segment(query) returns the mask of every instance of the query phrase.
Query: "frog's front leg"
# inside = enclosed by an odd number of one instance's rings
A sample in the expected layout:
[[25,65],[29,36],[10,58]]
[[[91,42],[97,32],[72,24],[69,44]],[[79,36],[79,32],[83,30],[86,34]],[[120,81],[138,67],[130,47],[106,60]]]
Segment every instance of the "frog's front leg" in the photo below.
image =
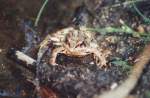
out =
[[58,65],[56,62],[56,60],[57,54],[62,52],[63,50],[64,52],[64,48],[63,47],[60,47],[53,49],[52,52],[49,62],[51,65]]

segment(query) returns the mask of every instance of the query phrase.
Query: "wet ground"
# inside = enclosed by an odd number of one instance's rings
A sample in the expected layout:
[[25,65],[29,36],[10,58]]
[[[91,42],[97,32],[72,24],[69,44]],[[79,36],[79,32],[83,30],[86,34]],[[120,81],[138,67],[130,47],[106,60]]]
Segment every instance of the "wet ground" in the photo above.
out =
[[[61,28],[66,27],[71,25],[71,21],[76,8],[83,4],[77,0],[76,1],[68,0],[68,3],[64,0],[61,3],[56,0],[52,0],[44,11],[37,28],[33,28],[33,21],[35,21],[36,16],[42,4],[42,0],[37,1],[23,0],[19,1],[15,0],[8,1],[2,0],[0,2],[0,97],[5,96],[11,98],[17,98],[21,96],[21,98],[35,98],[36,94],[33,84],[26,80],[29,79],[34,79],[36,73],[32,70],[26,69],[23,65],[13,60],[11,60],[7,54],[8,50],[12,47],[16,49],[24,52],[35,59],[36,59],[37,47],[36,47],[44,38],[49,32],[55,31]],[[120,33],[114,34],[115,33],[106,35],[97,34],[97,38],[99,44],[105,48],[110,48],[114,51],[112,55],[108,58],[108,63],[109,67],[107,69],[100,69],[94,64],[89,64],[93,59],[91,55],[81,58],[77,58],[69,57],[65,55],[61,54],[58,55],[57,60],[60,66],[51,66],[44,62],[41,69],[41,75],[39,79],[42,85],[43,85],[54,91],[61,98],[75,98],[78,94],[83,98],[91,98],[94,94],[101,93],[106,90],[110,90],[113,85],[118,85],[124,81],[127,77],[130,72],[133,63],[138,54],[140,54],[141,49],[149,42],[148,37],[147,40],[142,38],[136,38],[128,34],[124,34]],[[95,7],[93,3],[98,2],[93,14],[97,16],[95,17],[91,16],[89,24],[95,27],[102,27],[113,26],[118,27],[121,25],[119,21],[121,19],[133,29],[139,31],[138,27],[141,26],[143,27],[146,33],[150,31],[150,26],[144,23],[142,18],[137,15],[131,8],[124,6],[116,7],[108,10],[108,9],[103,10],[104,7],[111,5],[116,4],[116,0],[96,0],[92,3],[87,0],[86,4],[88,9],[91,11]],[[131,94],[133,95],[137,95],[141,98],[150,98],[150,78],[149,63],[144,71],[142,76],[136,87]],[[149,12],[143,6],[139,5],[142,12],[144,8],[145,10],[146,16],[149,16]],[[49,56],[49,51],[43,60],[47,60]],[[119,58],[120,63],[112,62]],[[109,41],[106,39],[114,39],[115,41]],[[120,65],[123,63],[124,66]],[[146,7],[147,5],[143,5]]]

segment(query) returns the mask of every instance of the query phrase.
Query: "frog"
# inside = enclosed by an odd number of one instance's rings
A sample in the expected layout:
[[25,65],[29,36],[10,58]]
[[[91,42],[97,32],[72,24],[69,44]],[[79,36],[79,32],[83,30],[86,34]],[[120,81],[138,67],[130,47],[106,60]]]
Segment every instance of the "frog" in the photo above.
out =
[[[52,43],[53,47],[51,52],[50,57],[49,63],[52,65],[58,65],[56,61],[57,55],[60,53],[62,53],[68,56],[73,57],[82,57],[86,56],[90,54],[93,54],[93,58],[96,65],[100,67],[100,68],[108,66],[107,65],[107,58],[111,53],[112,52],[108,51],[107,52],[99,47],[99,46],[95,38],[95,33],[90,31],[88,31],[86,27],[82,27],[79,29],[78,29],[74,27],[66,27],[68,28],[64,28],[53,33],[48,35],[43,41],[40,46],[41,49],[50,43]],[[105,51],[105,53],[103,52]]]

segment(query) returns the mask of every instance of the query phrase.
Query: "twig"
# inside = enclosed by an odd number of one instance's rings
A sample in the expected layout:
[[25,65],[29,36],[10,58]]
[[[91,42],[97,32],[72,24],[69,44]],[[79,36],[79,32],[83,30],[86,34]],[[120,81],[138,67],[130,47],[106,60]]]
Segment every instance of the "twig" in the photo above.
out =
[[8,51],[7,55],[8,57],[15,60],[20,63],[24,63],[23,64],[27,66],[25,67],[30,67],[30,65],[33,66],[35,66],[36,62],[36,60],[35,60],[22,52],[17,50],[13,48],[12,48]]
[[126,1],[122,3],[118,3],[111,6],[102,7],[101,9],[106,9],[118,7],[123,5],[123,6],[131,4],[137,2],[144,1],[142,0],[133,0],[135,1],[132,0],[130,1]]

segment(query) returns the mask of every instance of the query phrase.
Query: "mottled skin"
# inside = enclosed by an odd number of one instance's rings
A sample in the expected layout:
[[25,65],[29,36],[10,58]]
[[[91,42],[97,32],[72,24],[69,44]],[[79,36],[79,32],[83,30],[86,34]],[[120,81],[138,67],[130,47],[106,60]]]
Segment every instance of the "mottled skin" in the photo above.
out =
[[97,43],[97,42],[94,38],[94,33],[92,32],[87,31],[84,27],[79,29],[76,29],[72,27],[68,27],[68,28],[63,29],[53,33],[52,35],[48,35],[45,40],[41,43],[41,48],[42,48],[48,44],[50,42],[54,43],[53,44],[53,47],[50,60],[50,64],[55,65],[57,65],[56,60],[57,54],[59,53],[63,53],[69,56],[76,57],[81,57],[85,56],[89,54],[94,54],[95,63],[100,67],[106,66],[106,62],[107,63],[106,59],[110,53],[111,52],[103,53],[102,52],[102,48],[101,50]]

